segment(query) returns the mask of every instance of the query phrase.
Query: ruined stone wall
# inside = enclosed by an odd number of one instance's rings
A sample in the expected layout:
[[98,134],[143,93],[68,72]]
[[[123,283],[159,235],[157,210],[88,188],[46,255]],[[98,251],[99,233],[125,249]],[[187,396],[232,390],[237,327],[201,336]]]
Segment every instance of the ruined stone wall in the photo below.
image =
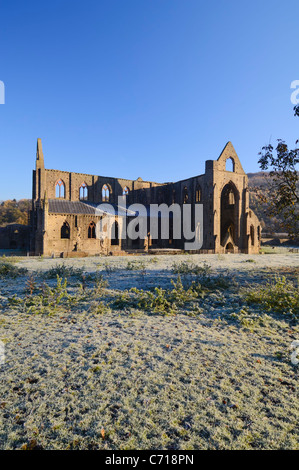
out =
[[14,249],[21,250],[26,253],[29,249],[29,239],[30,231],[29,226],[25,225],[17,224],[9,224],[0,228],[0,249]]
[[162,184],[144,181],[140,179],[136,180],[132,180],[117,178],[105,177],[101,176],[55,170],[45,170],[45,189],[50,200],[56,198],[56,184],[60,179],[64,184],[65,190],[64,195],[64,199],[74,201],[79,200],[79,194],[80,186],[85,183],[87,185],[88,195],[87,200],[91,202],[98,203],[102,202],[102,190],[104,185],[107,185],[109,192],[109,202],[117,204],[119,196],[122,196],[125,188],[129,189],[129,195],[128,199],[130,203],[139,202],[143,195],[144,190],[144,196],[145,204],[150,204],[156,196],[156,194],[153,188],[163,186]]
[[[109,192],[109,202],[117,204],[119,196],[123,196],[124,188],[128,189],[127,204],[139,203],[145,205],[165,203],[169,205],[176,203],[181,205],[192,204],[192,223],[194,223],[195,204],[203,204],[203,252],[223,253],[227,251],[258,253],[261,237],[259,221],[249,208],[248,179],[231,142],[226,145],[218,160],[206,160],[205,174],[172,183],[159,183],[144,181],[140,178],[132,180],[56,170],[45,170],[41,142],[38,142],[36,169],[33,173],[33,185],[32,240],[33,252],[46,254],[79,251],[95,254],[114,252],[136,247],[131,241],[122,242],[117,246],[111,245],[111,241],[102,241],[88,238],[88,226],[93,219],[96,224],[96,218],[89,215],[61,214],[48,214],[42,203],[46,193],[48,199],[56,199],[56,184],[60,179],[64,185],[64,199],[71,201],[78,201],[81,184],[87,185],[88,195],[87,200],[97,204],[102,203],[102,186],[107,185]],[[70,225],[70,239],[62,239],[60,234],[61,226],[65,221]],[[227,187],[232,191],[234,203],[225,208]],[[184,237],[171,245],[176,248],[184,248]],[[169,241],[151,240],[160,247],[168,247]],[[144,243],[140,241],[139,248],[144,248]],[[227,166],[230,161],[231,165],[230,171]]]
[[[123,242],[120,238],[117,245],[113,245],[109,238],[102,240],[95,238],[88,238],[88,232],[89,226],[93,221],[96,226],[100,218],[95,216],[82,214],[78,215],[72,214],[58,214],[50,213],[47,218],[47,227],[46,234],[44,238],[44,254],[51,256],[53,253],[56,257],[63,253],[78,252],[87,253],[92,255],[97,254],[107,254],[120,252],[124,249]],[[65,239],[61,237],[61,229],[65,221],[68,225],[70,230],[70,237]],[[122,227],[122,220],[117,220],[120,234]]]

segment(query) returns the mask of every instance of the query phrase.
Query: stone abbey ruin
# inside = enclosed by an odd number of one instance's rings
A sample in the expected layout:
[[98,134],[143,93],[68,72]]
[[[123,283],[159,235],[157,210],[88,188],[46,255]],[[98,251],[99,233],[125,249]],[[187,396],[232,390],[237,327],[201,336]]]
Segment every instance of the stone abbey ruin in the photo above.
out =
[[[30,218],[30,253],[34,255],[59,256],[78,256],[135,253],[183,250],[185,241],[183,234],[178,240],[173,235],[172,230],[173,218],[169,211],[169,239],[162,239],[159,227],[158,235],[152,236],[150,231],[145,239],[134,239],[119,237],[121,226],[124,222],[124,213],[117,204],[121,195],[128,205],[138,203],[148,207],[152,204],[182,205],[190,204],[193,219],[196,204],[203,204],[202,248],[196,252],[207,253],[259,253],[261,237],[261,227],[258,219],[249,206],[248,179],[232,144],[228,142],[217,160],[206,160],[204,174],[173,183],[159,183],[144,181],[140,178],[133,180],[57,170],[46,169],[42,147],[41,139],[37,140],[36,168],[33,172],[32,212]],[[97,236],[98,223],[102,216],[96,208],[104,202],[115,209],[115,217],[112,226],[114,236],[102,238]]]

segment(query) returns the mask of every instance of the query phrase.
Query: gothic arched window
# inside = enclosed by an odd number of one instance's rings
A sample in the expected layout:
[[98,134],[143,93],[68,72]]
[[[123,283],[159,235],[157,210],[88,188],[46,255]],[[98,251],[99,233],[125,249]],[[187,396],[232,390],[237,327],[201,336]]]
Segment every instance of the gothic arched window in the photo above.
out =
[[129,194],[129,189],[127,186],[123,188],[123,196],[126,196],[126,198]]
[[234,172],[235,170],[235,163],[234,159],[230,157],[226,161],[226,166],[225,170],[227,171]]
[[94,222],[92,222],[89,224],[88,231],[88,238],[91,239],[95,239],[96,237],[96,227]]
[[111,231],[111,245],[118,245],[119,243],[119,230],[118,223],[119,222],[115,221],[112,226]]
[[88,198],[88,189],[86,183],[84,183],[86,182],[82,183],[79,189],[79,199],[82,200],[87,200]]
[[64,182],[60,179],[59,179],[56,184],[55,187],[55,194],[56,198],[64,198],[65,196],[65,186]]
[[109,189],[107,185],[108,184],[104,184],[102,188],[102,200],[103,202],[107,202],[109,201],[110,193]]
[[202,196],[201,189],[199,185],[197,185],[196,188],[195,197],[195,201],[196,203],[200,203],[201,201]]
[[70,227],[68,223],[66,222],[64,222],[61,228],[61,239],[70,239]]

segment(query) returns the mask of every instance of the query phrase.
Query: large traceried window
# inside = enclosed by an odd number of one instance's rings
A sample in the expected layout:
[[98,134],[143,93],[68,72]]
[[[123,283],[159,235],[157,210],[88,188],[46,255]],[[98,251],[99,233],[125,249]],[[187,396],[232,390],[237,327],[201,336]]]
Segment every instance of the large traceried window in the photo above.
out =
[[240,195],[237,189],[233,183],[229,181],[223,188],[221,192],[220,207],[220,216],[221,238],[221,243],[224,247],[228,241],[228,237],[231,237],[231,242],[237,245],[238,241],[238,232],[236,222],[239,218],[239,205]]
[[109,202],[110,194],[109,188],[107,184],[104,184],[102,188],[102,201],[105,202]]
[[79,199],[82,200],[88,200],[88,188],[85,182],[83,182],[80,187],[79,190]]
[[65,186],[64,182],[60,179],[59,179],[56,184],[55,187],[55,194],[56,198],[64,198],[65,196]]

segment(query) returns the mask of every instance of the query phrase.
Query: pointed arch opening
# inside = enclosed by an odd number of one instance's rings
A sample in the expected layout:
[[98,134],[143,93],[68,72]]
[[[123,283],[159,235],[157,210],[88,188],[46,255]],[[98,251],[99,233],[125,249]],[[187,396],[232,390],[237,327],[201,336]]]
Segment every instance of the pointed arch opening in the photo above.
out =
[[126,185],[123,189],[123,191],[122,195],[126,197],[130,196],[129,195],[129,191],[130,192],[128,187]]
[[238,206],[239,198],[239,193],[235,185],[231,182],[230,182],[224,186],[221,193],[221,211],[220,216],[221,232],[221,242],[222,246],[226,246],[228,242],[238,245],[238,224],[239,210]]
[[228,244],[227,242],[226,249],[226,253],[234,253],[234,248],[233,244],[229,242]]
[[102,188],[102,202],[109,202],[110,198],[110,190],[107,184],[104,184]]
[[202,191],[200,185],[198,185],[196,186],[195,197],[195,201],[196,203],[200,203],[202,199]]
[[79,190],[79,199],[83,201],[88,200],[88,188],[86,183],[84,182],[80,185]]
[[235,162],[233,158],[231,157],[229,157],[226,161],[226,163],[225,170],[230,172],[234,172],[235,170]]
[[65,221],[62,226],[61,229],[61,239],[70,239],[70,227],[68,223],[68,222]]
[[65,198],[65,185],[62,179],[60,179],[56,182],[55,187],[55,197],[58,198]]
[[119,226],[117,221],[114,221],[111,228],[111,245],[115,246],[118,245],[119,245]]
[[88,238],[91,239],[96,239],[96,226],[94,222],[93,221],[89,224],[88,231]]

